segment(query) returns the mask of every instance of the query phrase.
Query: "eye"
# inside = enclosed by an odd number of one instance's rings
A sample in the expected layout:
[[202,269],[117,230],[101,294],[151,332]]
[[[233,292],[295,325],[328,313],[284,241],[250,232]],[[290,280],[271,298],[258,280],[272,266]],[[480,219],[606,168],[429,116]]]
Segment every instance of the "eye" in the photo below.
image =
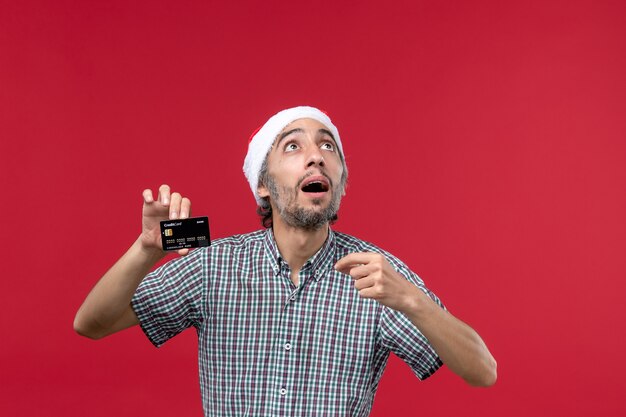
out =
[[298,145],[296,143],[292,142],[287,144],[286,144],[284,149],[286,153],[287,152],[290,152],[294,151],[298,149]]
[[324,142],[321,146],[322,149],[330,151],[334,151],[334,145],[330,142]]

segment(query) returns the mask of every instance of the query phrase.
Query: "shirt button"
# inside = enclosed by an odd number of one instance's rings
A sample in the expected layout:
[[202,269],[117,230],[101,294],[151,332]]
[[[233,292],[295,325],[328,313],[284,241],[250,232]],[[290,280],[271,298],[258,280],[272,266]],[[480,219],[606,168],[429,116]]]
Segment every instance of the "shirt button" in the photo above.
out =
[[287,390],[285,388],[281,388],[279,392],[282,396],[286,395]]
[[291,348],[292,347],[290,343],[288,342],[284,344],[284,349],[287,351],[289,351]]
[[290,297],[289,300],[291,301],[295,301],[296,300],[296,296],[294,295]]

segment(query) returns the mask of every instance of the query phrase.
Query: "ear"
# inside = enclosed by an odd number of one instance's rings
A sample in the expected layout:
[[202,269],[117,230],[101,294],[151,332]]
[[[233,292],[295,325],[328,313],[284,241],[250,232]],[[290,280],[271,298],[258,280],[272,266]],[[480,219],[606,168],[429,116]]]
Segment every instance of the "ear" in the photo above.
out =
[[257,191],[258,195],[262,198],[268,197],[270,196],[270,192],[269,191],[265,186],[264,184],[260,183],[258,184]]

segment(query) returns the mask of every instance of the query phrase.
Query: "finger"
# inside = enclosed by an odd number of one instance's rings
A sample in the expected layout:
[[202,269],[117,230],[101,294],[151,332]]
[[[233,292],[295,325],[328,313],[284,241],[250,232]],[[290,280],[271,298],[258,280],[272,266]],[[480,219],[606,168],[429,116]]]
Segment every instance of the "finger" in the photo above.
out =
[[372,252],[362,252],[358,253],[353,253],[348,255],[341,259],[335,264],[335,268],[341,272],[349,273],[345,271],[348,270],[350,265],[369,265],[373,270],[378,269],[383,269],[388,262],[383,254]]
[[144,203],[149,204],[155,201],[154,200],[153,194],[151,189],[145,189],[142,194],[144,201]]
[[369,265],[354,265],[356,266],[351,266],[347,273],[353,278],[353,279],[358,280],[362,279],[368,276],[373,272],[372,267],[371,269]]
[[180,217],[181,218],[187,218],[191,216],[191,203],[189,199],[187,198],[182,198],[181,204]]
[[179,249],[177,253],[181,256],[186,256],[188,254],[190,250],[188,249]]
[[169,212],[169,218],[172,219],[178,219],[180,213],[182,197],[179,193],[176,192],[171,194],[171,198]]
[[369,277],[364,277],[363,279],[359,279],[355,280],[354,285],[356,289],[360,291],[367,288],[373,287],[375,284],[375,279],[372,277],[367,276]]
[[380,299],[382,295],[380,292],[380,290],[374,287],[368,287],[358,291],[359,296],[363,298],[372,299]]
[[358,253],[353,253],[349,254],[342,258],[335,264],[334,268],[339,271],[343,273],[349,274],[350,269],[354,266],[368,264],[371,258],[371,253],[360,252]]
[[164,184],[159,187],[158,199],[160,203],[164,206],[168,206],[170,201],[170,188],[168,185]]
[[335,267],[336,270],[342,273],[352,276],[352,270],[361,266],[363,266],[363,264],[347,264],[349,265],[344,265],[339,267]]

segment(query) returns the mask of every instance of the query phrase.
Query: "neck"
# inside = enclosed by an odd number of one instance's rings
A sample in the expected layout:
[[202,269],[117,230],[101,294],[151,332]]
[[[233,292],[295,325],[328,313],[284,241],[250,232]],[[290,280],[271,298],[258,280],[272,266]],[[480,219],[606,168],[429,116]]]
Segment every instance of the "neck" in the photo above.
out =
[[288,264],[292,272],[298,272],[307,260],[312,256],[322,247],[328,236],[329,230],[328,224],[324,224],[321,228],[313,230],[297,228],[285,224],[278,216],[273,219],[273,231],[275,240],[279,251],[282,257]]

